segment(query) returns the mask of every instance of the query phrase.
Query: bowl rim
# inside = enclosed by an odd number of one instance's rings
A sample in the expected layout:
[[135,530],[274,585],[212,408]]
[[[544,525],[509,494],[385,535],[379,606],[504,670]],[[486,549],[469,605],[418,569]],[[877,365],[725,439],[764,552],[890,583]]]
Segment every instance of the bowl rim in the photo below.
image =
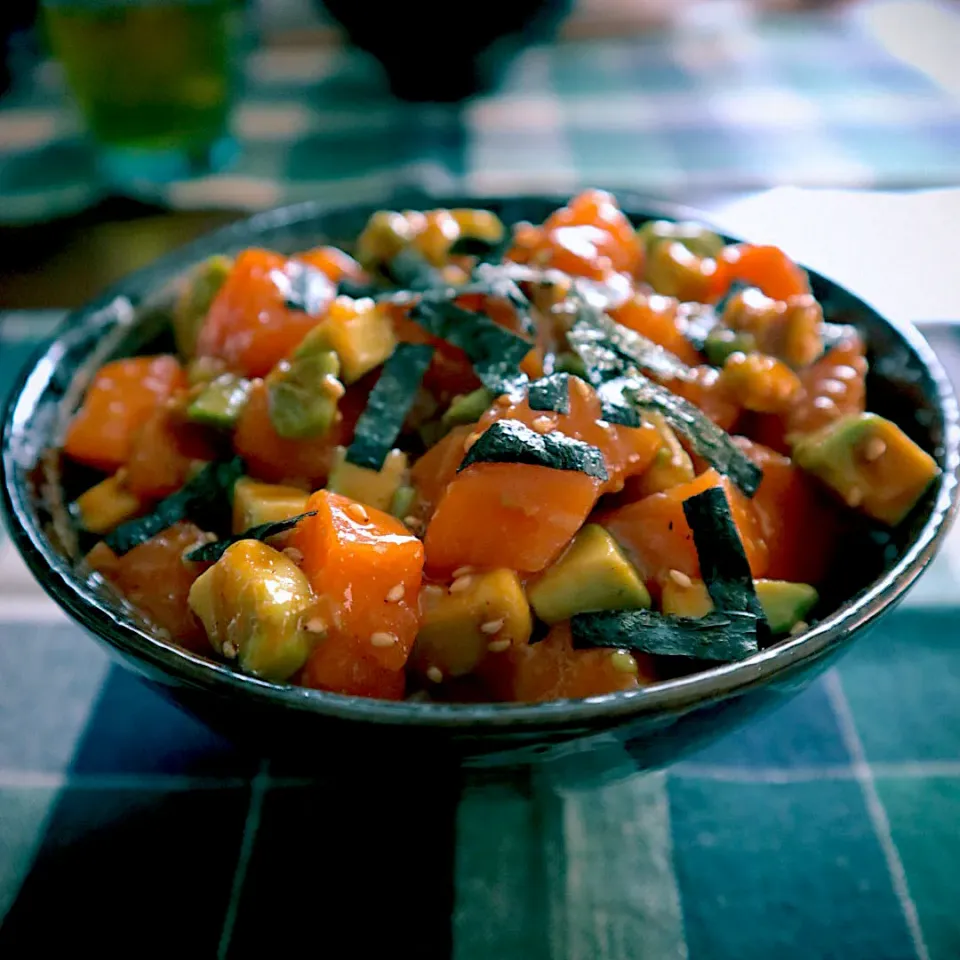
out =
[[[510,729],[535,731],[663,713],[680,713],[745,692],[828,654],[901,600],[934,557],[960,506],[960,414],[954,389],[937,356],[913,323],[890,321],[869,304],[823,274],[808,272],[838,289],[882,323],[894,329],[925,368],[935,387],[935,400],[943,419],[943,470],[930,516],[897,563],[856,597],[802,635],[781,642],[741,662],[714,666],[702,671],[631,691],[541,703],[443,703],[375,700],[260,680],[161,641],[107,607],[31,520],[26,489],[14,482],[18,428],[29,421],[36,401],[55,374],[72,338],[80,336],[81,322],[125,299],[136,307],[167,280],[203,258],[241,240],[320,217],[385,206],[405,207],[540,203],[562,205],[567,197],[538,194],[498,194],[454,197],[419,193],[384,199],[383,205],[370,202],[336,204],[308,201],[258,213],[212,231],[120,280],[93,301],[66,314],[53,338],[38,348],[15,382],[3,410],[0,448],[3,479],[1,504],[13,542],[38,582],[69,616],[127,659],[153,667],[153,678],[165,683],[260,703],[367,724],[460,730],[474,737]],[[614,191],[625,212],[633,218],[693,219],[710,225],[710,214],[624,190]]]

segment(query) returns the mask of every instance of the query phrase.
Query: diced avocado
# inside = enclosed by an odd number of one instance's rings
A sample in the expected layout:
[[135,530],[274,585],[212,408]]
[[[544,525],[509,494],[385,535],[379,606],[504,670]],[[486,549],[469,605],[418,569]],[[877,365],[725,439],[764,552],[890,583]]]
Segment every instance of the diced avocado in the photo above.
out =
[[456,208],[449,211],[450,215],[459,227],[460,236],[474,238],[493,244],[499,243],[504,238],[505,228],[499,217],[491,211],[478,208]]
[[817,477],[837,494],[851,507],[860,509],[867,515],[892,526],[902,521],[940,472],[935,460],[914,442],[895,424],[875,414],[865,413],[846,416],[815,433],[802,437],[793,444],[793,456],[798,465]]
[[775,634],[787,633],[796,625],[805,619],[818,601],[818,592],[809,584],[784,581],[759,579],[754,581],[756,593],[771,630]]
[[223,374],[205,386],[187,408],[187,417],[192,421],[209,426],[230,429],[236,424],[246,404],[250,386],[250,381],[231,374]]
[[729,356],[736,352],[750,353],[756,350],[756,342],[752,334],[746,331],[735,331],[719,325],[711,329],[704,340],[704,352],[709,363],[718,367],[722,367]]
[[83,528],[91,533],[98,534],[105,534],[122,523],[140,514],[146,505],[140,498],[124,486],[116,473],[90,488],[77,498],[74,505],[77,516]]
[[691,458],[679,441],[675,433],[659,412],[649,411],[643,414],[655,427],[660,435],[662,444],[648,469],[634,481],[634,489],[639,498],[662,492],[680,484],[692,481],[695,475]]
[[569,547],[528,590],[529,599],[538,617],[550,624],[568,619],[577,613],[605,610],[647,608],[651,602],[650,595],[636,571],[623,555],[612,536],[599,525],[587,524],[578,533]]
[[337,354],[331,349],[317,349],[303,350],[302,345],[290,360],[283,360],[274,367],[265,380],[269,403],[269,418],[278,435],[290,439],[304,439],[322,436],[331,428],[337,411],[337,402],[344,392],[343,384],[336,378],[340,367]]
[[303,623],[315,600],[306,577],[296,564],[281,552],[257,540],[242,540],[229,547],[220,559],[194,582],[189,592],[188,605],[202,622],[212,646],[230,660],[236,658],[244,671],[269,680],[281,681],[291,677],[305,662],[320,636],[305,629]]
[[198,265],[186,279],[173,310],[173,329],[177,348],[182,357],[188,360],[193,357],[199,332],[213,301],[232,269],[233,259],[222,255],[214,255]]
[[233,505],[232,528],[234,534],[239,534],[263,524],[277,522],[297,516],[305,511],[308,497],[306,492],[295,487],[265,483],[243,477],[234,484],[233,493]]
[[414,487],[407,485],[400,485],[394,494],[390,506],[390,513],[394,516],[402,520],[410,515],[417,493]]
[[455,426],[477,422],[493,402],[493,397],[490,391],[483,386],[469,393],[455,397],[441,419],[443,426],[449,429]]
[[[808,584],[774,580],[754,580],[754,587],[771,631],[775,634],[786,634],[806,617],[818,601],[817,591]],[[667,578],[662,587],[661,600],[661,609],[663,613],[677,616],[698,618],[703,617],[713,611],[714,607],[706,586],[701,580],[691,580],[687,583]]]
[[339,446],[335,453],[334,463],[328,478],[327,489],[351,498],[363,504],[389,512],[395,495],[408,476],[408,456],[398,449],[392,449],[387,455],[380,471],[356,465],[346,460],[346,450]]
[[416,232],[414,226],[407,217],[398,211],[380,210],[372,214],[358,238],[356,246],[356,257],[367,270],[375,270],[389,261],[410,244]]
[[344,383],[352,383],[384,362],[393,352],[397,343],[390,317],[385,307],[377,304],[370,298],[355,300],[339,295],[330,306],[328,316],[308,337],[319,345],[334,350],[339,357]]
[[510,647],[527,644],[532,631],[532,619],[529,606],[517,573],[504,568],[493,571],[462,575],[451,590],[430,584],[421,589],[420,602],[422,618],[412,657],[414,666],[423,673],[435,667],[444,676],[457,677],[471,672],[489,650],[491,656],[500,654]]
[[665,241],[679,242],[697,256],[715,258],[719,256],[724,246],[723,240],[715,233],[699,223],[687,221],[676,222],[661,220],[645,222],[638,232],[640,238],[649,252],[658,244]]
[[586,363],[576,354],[571,352],[562,352],[556,356],[554,367],[556,373],[568,373],[587,381]]

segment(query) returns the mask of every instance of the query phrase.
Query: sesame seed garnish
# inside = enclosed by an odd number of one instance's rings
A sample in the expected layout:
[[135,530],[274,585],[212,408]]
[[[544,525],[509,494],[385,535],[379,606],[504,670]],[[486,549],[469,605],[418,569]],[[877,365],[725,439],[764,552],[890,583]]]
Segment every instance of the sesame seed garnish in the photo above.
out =
[[469,589],[472,584],[472,577],[468,575],[454,580],[450,585],[449,592],[452,594],[463,592]]
[[498,619],[485,622],[480,626],[480,630],[485,634],[491,635],[497,633],[504,626],[505,618],[498,618]]
[[229,659],[233,659],[236,658],[238,651],[236,645],[229,641],[225,641],[222,645],[222,652],[225,657]]
[[670,569],[669,574],[670,579],[677,585],[682,588],[690,588],[692,585],[692,580],[687,574],[677,569]]
[[804,632],[809,629],[809,625],[806,621],[800,620],[790,628],[789,633],[792,636],[796,636]]
[[386,595],[387,602],[394,603],[398,602],[403,598],[405,591],[404,585],[399,583],[390,588]]
[[452,572],[452,579],[456,580],[461,577],[474,573],[475,567],[468,565],[463,565]]
[[473,432],[466,437],[463,443],[464,452],[468,452],[479,438],[481,434],[478,432]]
[[322,634],[326,632],[327,628],[326,621],[320,616],[314,616],[307,620],[303,625],[305,630],[310,633],[317,634]]
[[360,523],[365,523],[369,522],[369,514],[363,505],[359,503],[352,503],[345,508],[345,511],[351,518]]
[[427,669],[426,674],[427,678],[434,683],[440,684],[443,680],[443,674],[441,670],[435,666],[432,666]]
[[435,584],[426,584],[421,587],[421,593],[428,597],[437,597],[441,595],[445,592],[442,586]]
[[500,640],[495,640],[488,643],[487,648],[490,652],[497,653],[506,651],[511,645],[511,639],[498,639]]
[[631,654],[624,650],[618,650],[610,655],[611,666],[619,672],[631,674],[636,674],[639,670],[635,659]]
[[574,387],[583,399],[589,399],[591,392],[589,385],[578,377],[574,377],[573,382]]
[[398,639],[396,635],[390,632],[382,631],[378,631],[371,634],[370,641],[374,647],[383,648],[390,647],[397,643]]
[[506,408],[510,406],[512,402],[510,396],[507,394],[502,394],[498,396],[495,402],[498,407],[502,408]]
[[299,564],[303,561],[304,557],[302,553],[299,549],[292,547],[287,547],[283,549],[282,553],[295,564]]
[[551,417],[544,415],[534,418],[531,425],[533,430],[541,434],[549,432],[554,428],[554,422]]
[[337,399],[343,397],[345,393],[345,387],[341,381],[331,374],[326,374],[321,381],[321,391],[328,396]]
[[379,542],[375,543],[373,549],[375,553],[379,554],[383,554],[387,552],[388,548],[386,544],[381,541],[377,541]]
[[639,462],[640,458],[639,454],[633,453],[628,456],[627,461],[630,465]]
[[128,471],[125,467],[120,467],[114,475],[115,481],[120,485],[124,485],[128,477]]
[[846,502],[851,508],[855,508],[859,506],[863,503],[864,497],[863,491],[857,487],[850,488],[850,490],[846,498]]
[[864,459],[870,462],[876,461],[885,454],[887,447],[886,443],[879,437],[873,437],[866,443],[863,453]]

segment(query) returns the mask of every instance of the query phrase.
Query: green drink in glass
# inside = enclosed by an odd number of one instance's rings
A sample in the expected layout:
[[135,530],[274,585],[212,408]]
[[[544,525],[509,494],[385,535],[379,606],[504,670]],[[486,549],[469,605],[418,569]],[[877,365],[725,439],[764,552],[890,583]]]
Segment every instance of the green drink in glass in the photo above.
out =
[[113,181],[178,179],[221,166],[234,152],[226,131],[233,88],[232,50],[237,6],[234,0],[43,0],[48,34],[53,51],[63,65],[68,84],[100,149],[100,157],[106,176]]

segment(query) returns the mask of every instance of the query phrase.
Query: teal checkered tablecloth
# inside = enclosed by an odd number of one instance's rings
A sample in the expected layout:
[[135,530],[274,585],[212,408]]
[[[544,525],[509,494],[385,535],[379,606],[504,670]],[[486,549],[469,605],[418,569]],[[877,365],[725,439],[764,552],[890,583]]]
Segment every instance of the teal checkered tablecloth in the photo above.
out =
[[[522,189],[565,192],[582,183],[629,186],[652,194],[726,193],[783,184],[893,188],[960,183],[960,103],[940,72],[918,69],[925,57],[898,59],[866,29],[864,17],[843,12],[743,19],[714,17],[713,21],[640,37],[572,40],[527,49],[512,65],[500,89],[461,106],[399,104],[388,97],[376,64],[361,53],[331,46],[323,49],[264,48],[244,60],[244,91],[232,118],[240,153],[234,165],[218,175],[130,189],[139,198],[182,208],[217,207],[252,209],[305,199],[368,199],[405,186],[480,193]],[[66,102],[56,65],[45,63],[23,75],[0,105],[0,222],[23,222],[55,217],[90,205],[105,194],[76,113]],[[938,30],[920,17],[920,5],[902,14],[903,33]],[[945,29],[939,36],[946,48],[960,45]],[[944,12],[945,24],[960,27],[960,19]],[[930,37],[930,59],[937,55],[936,36]]]
[[[396,954],[462,960],[827,960],[955,960],[960,954],[960,648],[960,530],[905,603],[826,675],[793,701],[661,774],[635,777],[593,789],[571,789],[542,772],[501,779],[492,773],[451,782],[383,783],[372,770],[369,779],[307,778],[243,755],[120,670],[44,597],[0,533],[0,957],[11,960],[93,952],[100,957],[384,956]],[[0,394],[52,324],[54,316],[8,314],[0,323]]]

